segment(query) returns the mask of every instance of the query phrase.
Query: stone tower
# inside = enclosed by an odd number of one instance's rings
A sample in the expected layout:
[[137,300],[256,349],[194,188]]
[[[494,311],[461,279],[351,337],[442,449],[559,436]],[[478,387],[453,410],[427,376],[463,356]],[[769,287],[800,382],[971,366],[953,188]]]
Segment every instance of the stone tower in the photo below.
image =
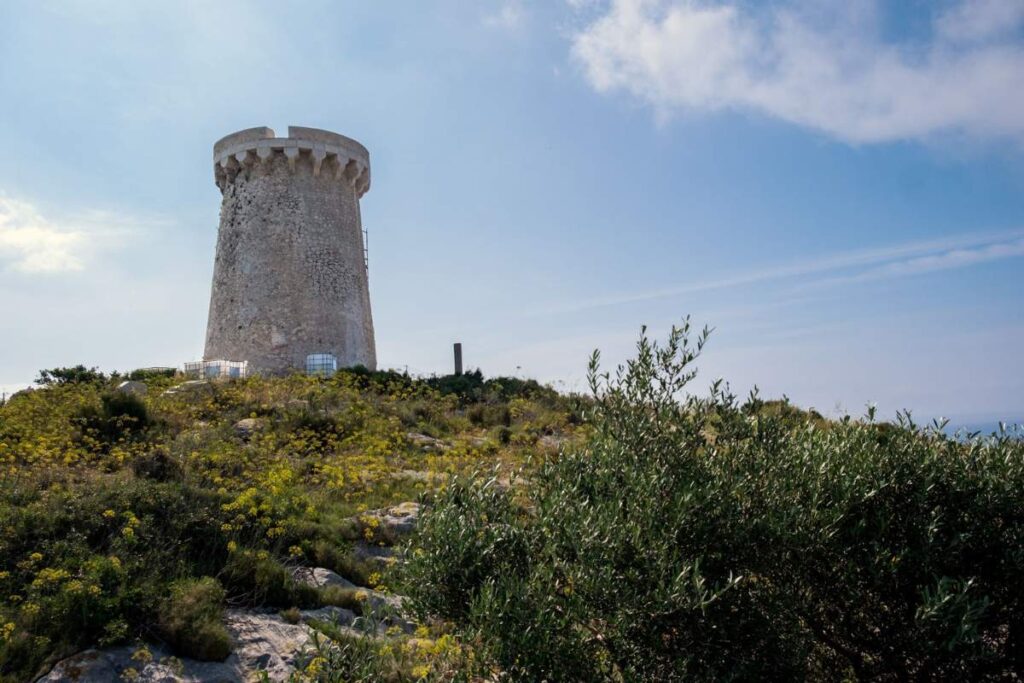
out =
[[204,360],[248,360],[250,372],[273,374],[303,369],[310,354],[334,354],[339,366],[362,365],[375,370],[376,360],[359,201],[370,185],[369,152],[358,142],[334,133],[311,128],[289,127],[287,138],[276,138],[272,129],[261,127],[235,132],[214,144],[214,175],[222,200]]

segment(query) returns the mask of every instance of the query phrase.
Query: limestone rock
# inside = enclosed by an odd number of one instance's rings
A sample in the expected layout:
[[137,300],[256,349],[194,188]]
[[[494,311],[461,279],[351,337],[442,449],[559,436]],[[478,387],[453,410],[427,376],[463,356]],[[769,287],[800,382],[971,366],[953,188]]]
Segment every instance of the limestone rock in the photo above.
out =
[[[388,543],[392,542],[413,532],[417,524],[421,508],[420,503],[410,502],[404,502],[398,505],[379,510],[368,511],[358,516],[358,521],[365,526],[373,526],[375,539]],[[369,520],[377,520],[375,525]]]
[[[59,662],[39,683],[56,683],[60,681],[76,681],[82,683],[118,683],[125,679],[124,672],[131,668],[139,674],[135,680],[144,683],[247,683],[265,671],[270,681],[284,681],[299,666],[311,639],[311,630],[303,624],[289,624],[276,614],[239,610],[227,610],[225,623],[234,643],[234,652],[224,662],[202,662],[185,658],[174,658],[165,647],[154,645],[147,646],[151,659],[132,658],[139,648],[127,646],[102,650],[87,650]],[[303,613],[303,618],[313,618],[314,612],[329,622],[337,613],[319,615],[320,610]],[[340,609],[337,614],[349,611]]]
[[410,533],[415,530],[422,507],[419,503],[411,502],[404,502],[400,504],[386,509],[381,517],[382,522],[386,528],[399,535],[405,535]]
[[213,388],[209,380],[189,380],[168,389],[164,392],[164,395],[174,395],[192,393],[211,393]]
[[247,440],[257,431],[262,428],[263,424],[262,421],[257,418],[245,418],[237,421],[233,426],[235,433],[240,437]]
[[[412,632],[412,623],[401,617],[405,597],[357,586],[329,569],[300,567],[295,570],[293,575],[296,580],[304,584],[320,588],[335,586],[352,589],[361,592],[365,597],[363,616],[373,617],[378,634],[383,634],[387,628],[396,626],[405,632]],[[344,627],[352,627],[357,619],[355,612],[339,607],[330,606],[312,610],[301,611],[303,621],[317,620],[335,624]],[[361,627],[366,628],[368,624],[363,623]]]
[[300,611],[301,617],[304,622],[316,621],[323,622],[341,627],[351,627],[357,618],[353,611],[339,607],[333,606],[328,606],[317,609]]
[[261,670],[267,672],[271,680],[278,681],[286,679],[296,666],[312,635],[306,626],[288,623],[275,613],[263,614],[239,610],[229,610],[225,617],[225,624],[235,644],[234,652],[224,664],[234,665],[234,670],[240,674],[239,680],[247,680],[252,673]]
[[148,388],[144,382],[138,381],[124,381],[117,386],[117,391],[131,395],[142,396],[146,395]]
[[383,547],[361,543],[356,543],[353,549],[353,555],[357,560],[371,564],[376,564],[382,567],[387,567],[396,561],[394,549],[387,547]]
[[440,452],[447,450],[447,446],[442,440],[419,433],[410,432],[405,436],[411,444],[425,451]]
[[317,588],[324,588],[332,586],[337,586],[343,588],[358,588],[355,584],[349,581],[335,572],[329,569],[318,567],[297,567],[293,573],[293,577],[297,582]]

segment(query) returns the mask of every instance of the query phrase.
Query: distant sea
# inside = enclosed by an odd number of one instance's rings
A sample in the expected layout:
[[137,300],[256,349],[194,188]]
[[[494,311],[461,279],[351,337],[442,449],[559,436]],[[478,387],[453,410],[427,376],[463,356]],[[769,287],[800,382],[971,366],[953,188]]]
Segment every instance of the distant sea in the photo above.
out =
[[[1000,421],[979,421],[975,422],[967,421],[957,421],[951,420],[944,430],[947,434],[952,435],[961,430],[969,433],[980,432],[981,435],[986,436],[999,432],[1000,425]],[[1016,424],[1019,425],[1024,424],[1024,420],[1019,420],[1015,421],[1006,421],[1006,426],[1009,433],[1018,438],[1024,439],[1024,426],[1018,426],[1015,430],[1012,425]]]

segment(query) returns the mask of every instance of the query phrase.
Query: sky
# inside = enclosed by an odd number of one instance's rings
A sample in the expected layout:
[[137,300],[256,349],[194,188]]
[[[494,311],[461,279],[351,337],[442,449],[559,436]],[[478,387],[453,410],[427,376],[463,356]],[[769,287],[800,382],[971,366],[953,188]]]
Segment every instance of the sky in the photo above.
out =
[[643,325],[657,338],[685,317],[713,328],[694,391],[721,377],[741,396],[751,389],[832,415],[909,410],[922,422],[943,416],[961,424],[1024,420],[1024,0],[837,1],[669,0],[191,1],[5,0],[0,9],[0,389],[10,391],[30,383],[40,368],[78,364],[119,370],[197,360],[203,352],[220,198],[213,181],[212,143],[227,133],[252,126],[325,128],[355,138],[370,150],[374,186],[360,204],[369,239],[369,276],[379,365],[424,374],[451,372],[451,343],[462,342],[466,364],[487,374],[533,377],[567,391],[584,391],[587,358],[598,347],[608,368],[628,358]]

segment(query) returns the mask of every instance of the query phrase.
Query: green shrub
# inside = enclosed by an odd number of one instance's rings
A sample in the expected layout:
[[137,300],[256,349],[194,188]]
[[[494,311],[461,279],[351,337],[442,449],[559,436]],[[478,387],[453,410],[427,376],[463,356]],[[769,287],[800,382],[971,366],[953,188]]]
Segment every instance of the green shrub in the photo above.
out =
[[493,480],[456,479],[424,514],[403,579],[419,617],[452,619],[491,664],[516,680],[848,679],[913,680],[1007,678],[1024,667],[1024,475],[1024,443],[1004,436],[961,443],[934,430],[920,430],[905,416],[897,425],[851,420],[822,425],[821,417],[752,398],[743,406],[717,382],[706,397],[684,396],[707,335],[691,343],[688,324],[673,331],[664,347],[641,336],[636,357],[614,374],[601,373],[596,352],[589,373],[594,400],[585,413],[591,436],[580,449],[538,461],[529,471],[529,484],[513,496]]
[[467,412],[467,416],[471,423],[476,426],[489,427],[499,425],[506,427],[510,427],[512,420],[511,413],[507,404],[479,404],[471,407]]
[[180,481],[184,475],[184,469],[180,462],[171,456],[165,447],[157,447],[135,458],[132,462],[132,470],[136,477],[162,482],[171,481]]
[[288,608],[293,606],[308,608],[320,606],[320,595],[316,588],[295,582],[290,570],[273,557],[246,549],[240,549],[232,554],[221,573],[221,577],[233,597],[243,600],[250,604]]
[[131,439],[146,429],[151,423],[147,408],[143,400],[136,395],[115,391],[101,395],[99,406],[89,405],[82,408],[79,415],[79,422],[81,426],[81,435],[84,440],[95,440],[104,444],[111,444],[121,440]]
[[423,531],[415,540],[416,548],[408,579],[411,584],[423,582],[420,587],[412,586],[418,607],[423,616],[440,615],[446,618],[465,619],[473,608],[470,599],[480,593],[484,586],[499,576],[509,581],[529,575],[531,561],[530,552],[532,544],[526,535],[531,531],[517,521],[517,511],[509,491],[497,485],[496,477],[480,485],[457,479],[439,494],[425,520]]
[[[369,576],[375,572],[376,568],[353,554],[350,550],[343,550],[333,543],[322,540],[314,544],[314,555],[317,566],[328,568],[358,585],[368,585]],[[361,538],[360,528],[357,524],[353,526],[357,533],[352,534],[353,538]]]
[[222,622],[222,616],[225,591],[216,579],[208,577],[198,579],[187,579],[178,581],[171,585],[170,595],[160,611],[160,628],[164,636],[175,648],[179,654],[204,661],[222,661],[231,653],[231,639]]
[[320,600],[325,605],[340,607],[354,612],[357,616],[362,615],[366,596],[366,591],[362,589],[350,588],[345,588],[338,586],[330,586],[320,589]]
[[177,370],[173,368],[145,368],[133,370],[127,374],[127,379],[133,381],[139,381],[146,382],[164,380],[176,377]]
[[35,383],[44,386],[70,384],[101,384],[107,381],[107,376],[95,367],[88,368],[80,364],[76,366],[40,370]]
[[288,678],[288,683],[302,683],[313,680],[317,683],[331,683],[338,680],[347,683],[398,683],[415,680],[400,669],[393,654],[382,653],[373,639],[352,634],[330,623],[313,620],[309,625],[314,629],[311,656],[317,658],[319,664],[314,675],[296,672]]

